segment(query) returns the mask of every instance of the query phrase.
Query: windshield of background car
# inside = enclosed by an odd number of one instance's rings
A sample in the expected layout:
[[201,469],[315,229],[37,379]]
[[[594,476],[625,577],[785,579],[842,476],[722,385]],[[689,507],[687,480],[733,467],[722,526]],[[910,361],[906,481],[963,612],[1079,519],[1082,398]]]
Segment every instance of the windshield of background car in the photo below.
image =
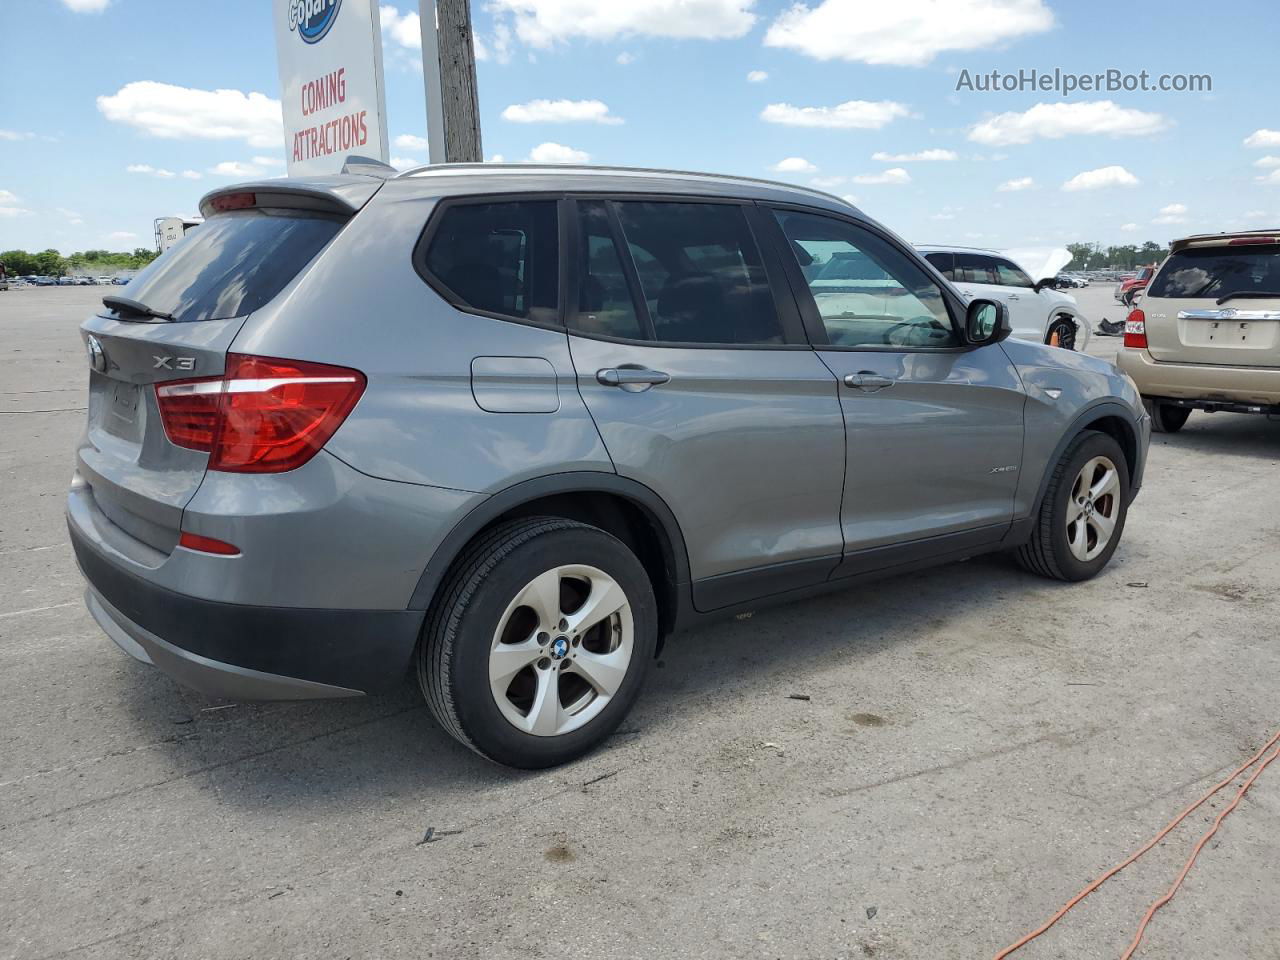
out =
[[268,302],[336,235],[345,221],[339,218],[296,211],[257,209],[212,216],[140,272],[129,284],[127,296],[157,311],[171,314],[176,321],[199,321],[244,316]]
[[1217,246],[1189,248],[1173,253],[1150,285],[1147,298],[1184,298],[1213,297],[1242,292],[1273,293],[1280,292],[1280,244],[1252,244],[1237,246]]

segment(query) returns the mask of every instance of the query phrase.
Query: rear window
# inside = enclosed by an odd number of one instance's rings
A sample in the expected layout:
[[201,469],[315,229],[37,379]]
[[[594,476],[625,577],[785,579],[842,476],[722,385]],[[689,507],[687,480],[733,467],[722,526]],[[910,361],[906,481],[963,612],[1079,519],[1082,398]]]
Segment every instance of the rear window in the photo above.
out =
[[1280,244],[1251,245],[1232,247],[1221,246],[1190,248],[1172,254],[1150,285],[1147,298],[1218,298],[1233,294],[1247,293],[1280,295]]
[[294,211],[256,209],[218,215],[191,229],[186,237],[139,273],[128,285],[127,296],[155,310],[171,314],[178,321],[200,321],[248,315],[275,297],[342,228],[343,219]]
[[441,294],[462,309],[503,317],[549,323],[558,323],[558,233],[555,201],[535,201],[455,204],[446,208],[431,237],[425,256],[425,269]]

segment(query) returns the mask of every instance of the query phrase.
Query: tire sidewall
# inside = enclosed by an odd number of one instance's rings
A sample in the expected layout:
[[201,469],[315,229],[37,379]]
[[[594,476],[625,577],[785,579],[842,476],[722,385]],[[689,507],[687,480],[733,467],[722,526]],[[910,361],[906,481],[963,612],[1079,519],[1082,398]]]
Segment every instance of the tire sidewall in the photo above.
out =
[[[643,566],[623,543],[604,531],[584,525],[546,532],[515,548],[478,582],[465,608],[450,615],[447,641],[454,647],[448,686],[463,730],[481,752],[495,761],[516,767],[535,768],[563,763],[583,753],[612,733],[633,705],[655,653],[659,620],[652,587]],[[489,682],[489,655],[495,629],[511,601],[538,573],[567,564],[589,564],[609,574],[623,588],[631,607],[634,633],[632,659],[620,689],[600,714],[581,728],[557,737],[539,737],[518,730],[504,717],[492,695]]]
[[[1130,487],[1130,480],[1127,462],[1118,443],[1108,435],[1092,431],[1083,435],[1081,441],[1073,446],[1068,454],[1061,482],[1053,493],[1050,546],[1055,560],[1067,579],[1077,581],[1092,578],[1106,566],[1121,540],[1126,522]],[[1120,478],[1119,515],[1109,543],[1101,554],[1089,561],[1081,561],[1072,554],[1066,536],[1066,518],[1072,490],[1075,480],[1087,461],[1098,455],[1105,455],[1114,463]]]

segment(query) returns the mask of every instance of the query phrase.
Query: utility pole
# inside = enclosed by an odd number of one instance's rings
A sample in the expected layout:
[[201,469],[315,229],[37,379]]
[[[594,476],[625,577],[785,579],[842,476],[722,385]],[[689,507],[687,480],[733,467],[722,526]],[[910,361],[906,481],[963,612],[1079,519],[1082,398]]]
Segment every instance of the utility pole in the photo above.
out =
[[420,15],[428,129],[429,163],[478,162],[483,160],[479,117],[476,73],[473,38],[468,0],[420,0]]

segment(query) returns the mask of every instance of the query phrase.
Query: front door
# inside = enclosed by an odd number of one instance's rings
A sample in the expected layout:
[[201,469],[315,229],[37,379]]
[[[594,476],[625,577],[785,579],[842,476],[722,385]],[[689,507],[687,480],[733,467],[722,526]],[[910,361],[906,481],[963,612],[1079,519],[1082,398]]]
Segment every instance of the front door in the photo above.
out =
[[[999,345],[970,349],[962,344],[953,310],[957,306],[904,249],[869,227],[812,213],[778,210],[774,214],[786,240],[777,247],[792,258],[788,263],[819,356],[836,375],[847,434],[846,481],[841,517],[846,557],[840,573],[852,573],[919,555],[957,551],[1000,540],[1010,526],[1022,452],[1024,395],[1016,371]],[[832,275],[828,263],[858,261],[857,277],[837,283],[821,280]]]
[[674,512],[686,540],[697,608],[707,610],[826,580],[841,558],[840,500],[844,477],[844,429],[834,376],[805,342],[791,299],[774,295],[744,205],[733,203],[584,199],[576,201],[576,236],[569,288],[569,340],[580,391],[619,473],[652,488]]

